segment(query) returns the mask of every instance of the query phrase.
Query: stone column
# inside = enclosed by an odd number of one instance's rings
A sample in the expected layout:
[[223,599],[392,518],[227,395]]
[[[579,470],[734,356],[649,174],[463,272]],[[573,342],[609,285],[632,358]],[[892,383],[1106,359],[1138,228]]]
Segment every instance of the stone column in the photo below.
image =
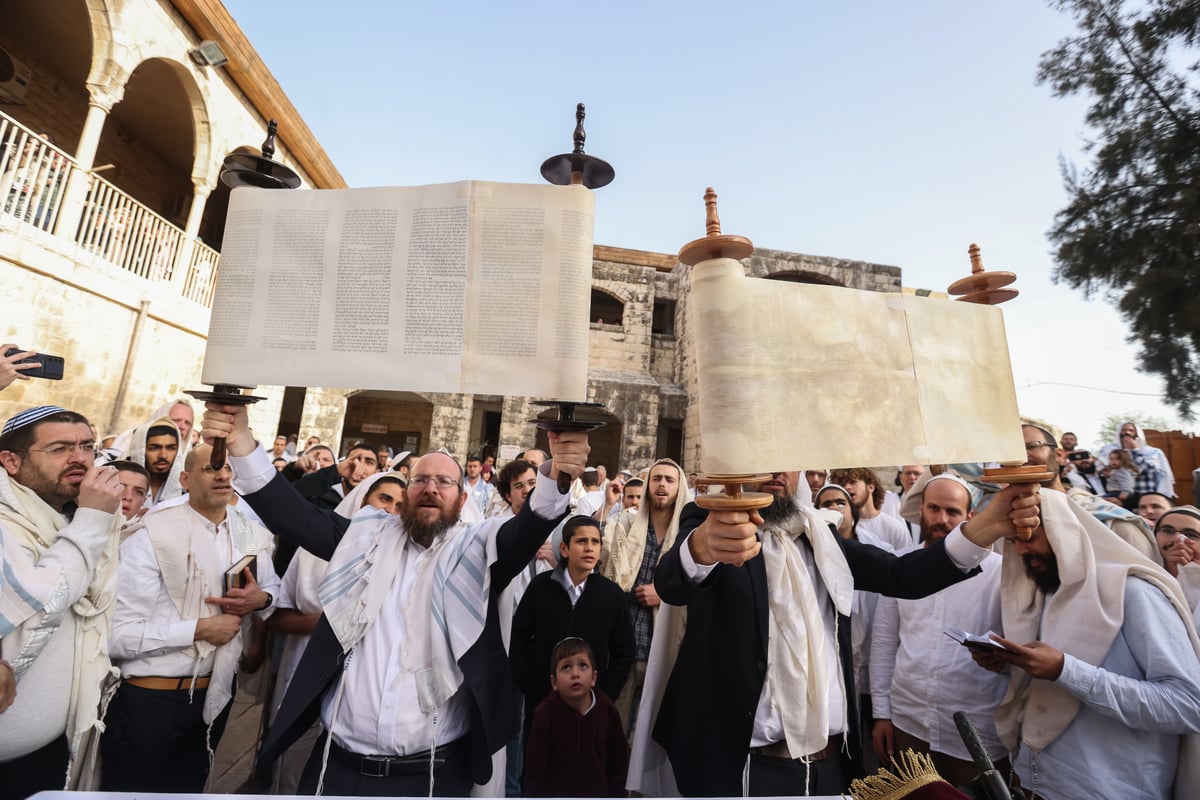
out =
[[90,185],[90,174],[105,121],[112,108],[121,98],[116,94],[94,85],[89,85],[89,108],[74,157],[77,166],[69,175],[63,195],[62,204],[55,228],[55,235],[73,239],[80,223],[87,192]]
[[257,440],[269,449],[277,430],[282,408],[285,386],[258,386],[242,392],[248,394],[266,398],[248,406],[247,411],[251,428]]
[[527,397],[507,396],[503,401],[500,434],[500,445],[516,445],[522,451],[536,446],[537,429],[529,420],[535,418],[542,408],[531,406],[532,398]]
[[300,439],[301,443],[309,436],[315,435],[338,454],[348,400],[345,390],[337,389],[307,388],[305,396],[300,425]]
[[202,180],[193,177],[194,192],[185,227],[183,240],[172,270],[171,284],[173,289],[182,294],[185,289],[192,257],[195,249],[196,239],[208,196],[213,188]]
[[474,395],[464,394],[437,393],[428,395],[433,407],[430,435],[429,450],[444,448],[461,461],[465,459],[470,442],[470,426],[474,402]]

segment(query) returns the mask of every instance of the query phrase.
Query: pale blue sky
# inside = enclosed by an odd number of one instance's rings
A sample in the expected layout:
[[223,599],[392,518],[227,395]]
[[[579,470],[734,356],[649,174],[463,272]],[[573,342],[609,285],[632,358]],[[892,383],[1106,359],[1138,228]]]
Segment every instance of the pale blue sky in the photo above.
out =
[[[1135,371],[1135,350],[1124,342],[1125,327],[1106,303],[1049,282],[1052,262],[1045,234],[1063,200],[1059,156],[1081,160],[1084,101],[1056,99],[1034,81],[1039,55],[1071,31],[1070,20],[1035,0],[867,2],[747,2],[451,3],[224,0],[227,6],[351,186],[412,185],[470,179],[540,183],[540,161],[570,149],[575,102],[587,103],[587,150],[613,163],[617,180],[597,193],[596,243],[671,253],[703,232],[702,191],[710,184],[719,192],[724,231],[749,236],[757,246],[901,266],[904,285],[941,290],[968,272],[967,245],[979,241],[987,268],[1015,271],[1022,296],[1004,306],[1021,411],[1078,432],[1088,445],[1106,413],[1132,411],[1174,417],[1157,399],[1162,383]],[[1142,396],[1064,388],[1055,382],[1150,394]]]

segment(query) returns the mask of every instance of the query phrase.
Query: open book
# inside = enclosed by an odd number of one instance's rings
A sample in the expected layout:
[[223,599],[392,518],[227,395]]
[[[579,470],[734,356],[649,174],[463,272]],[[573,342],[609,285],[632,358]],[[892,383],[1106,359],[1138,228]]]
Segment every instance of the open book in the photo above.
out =
[[240,187],[231,194],[202,377],[207,384],[280,385],[534,396],[586,401],[594,198],[585,188],[466,181],[439,185],[338,190],[275,191]]
[[971,634],[956,628],[948,628],[943,632],[948,636],[963,645],[969,647],[974,647],[1012,652],[1010,649],[1000,644],[991,638],[994,632],[990,631],[983,635],[979,635]]

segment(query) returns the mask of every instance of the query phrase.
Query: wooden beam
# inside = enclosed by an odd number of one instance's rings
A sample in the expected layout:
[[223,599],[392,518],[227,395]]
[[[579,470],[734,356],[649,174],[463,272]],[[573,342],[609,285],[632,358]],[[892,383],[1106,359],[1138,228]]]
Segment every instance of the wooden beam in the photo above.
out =
[[649,267],[665,272],[673,271],[679,262],[676,255],[598,245],[594,245],[593,256],[595,260]]

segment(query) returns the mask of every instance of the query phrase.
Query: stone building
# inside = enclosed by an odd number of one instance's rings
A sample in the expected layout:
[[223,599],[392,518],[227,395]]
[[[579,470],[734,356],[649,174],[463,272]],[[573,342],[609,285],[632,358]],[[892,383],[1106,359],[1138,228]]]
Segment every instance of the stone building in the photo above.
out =
[[[66,357],[65,380],[18,382],[0,394],[0,417],[32,404],[52,402],[84,412],[103,432],[129,428],[168,397],[198,384],[229,191],[218,179],[224,155],[238,149],[258,150],[269,118],[280,121],[277,158],[294,168],[310,188],[342,188],[346,184],[222,5],[216,0],[57,0],[45,3],[0,0],[0,197],[0,312],[2,341]],[[231,60],[219,65],[222,51]]]
[[[276,157],[300,173],[306,188],[344,188],[345,182],[219,0],[57,0],[52,3],[0,0],[0,192],[0,255],[2,340],[67,358],[63,382],[18,382],[0,394],[0,419],[36,403],[55,403],[83,412],[104,432],[118,432],[137,423],[164,400],[198,386],[229,191],[219,180],[222,159],[232,150],[258,150],[269,118],[280,120]],[[694,375],[689,355],[688,272],[672,255],[596,246],[592,282],[588,400],[603,403],[606,425],[592,434],[593,460],[610,468],[644,466],[660,455],[695,463],[698,445],[687,398]],[[542,413],[535,398],[430,394],[308,387],[257,387],[267,401],[251,407],[251,421],[265,439],[278,432],[317,437],[341,447],[358,438],[408,451],[444,447],[457,454],[533,446],[540,436],[530,420]],[[751,276],[899,292],[901,271],[894,267],[759,249],[745,262]]]

